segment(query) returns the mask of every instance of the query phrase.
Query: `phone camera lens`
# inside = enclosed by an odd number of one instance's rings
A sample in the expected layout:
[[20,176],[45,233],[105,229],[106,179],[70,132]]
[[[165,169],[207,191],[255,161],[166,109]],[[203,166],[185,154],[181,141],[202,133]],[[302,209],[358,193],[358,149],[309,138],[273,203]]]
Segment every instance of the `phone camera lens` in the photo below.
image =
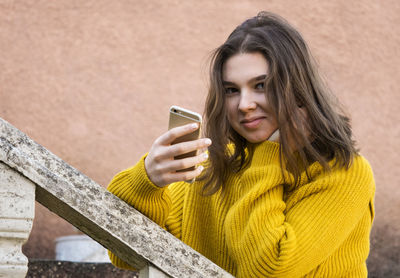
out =
[[172,111],[176,113],[178,111],[176,109],[172,109],[174,110]]

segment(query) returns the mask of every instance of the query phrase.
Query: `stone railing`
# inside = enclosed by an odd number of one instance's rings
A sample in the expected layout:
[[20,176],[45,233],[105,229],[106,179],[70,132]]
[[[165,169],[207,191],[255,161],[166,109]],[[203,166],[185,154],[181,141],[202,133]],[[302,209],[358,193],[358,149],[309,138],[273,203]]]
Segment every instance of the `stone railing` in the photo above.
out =
[[23,133],[4,120],[0,119],[0,277],[26,277],[28,259],[22,254],[21,247],[28,237],[31,229],[34,216],[34,206],[35,200],[72,224],[131,265],[140,270],[141,277],[232,277],[231,275],[197,252],[186,245],[130,206],[113,195],[87,177],[29,138]]

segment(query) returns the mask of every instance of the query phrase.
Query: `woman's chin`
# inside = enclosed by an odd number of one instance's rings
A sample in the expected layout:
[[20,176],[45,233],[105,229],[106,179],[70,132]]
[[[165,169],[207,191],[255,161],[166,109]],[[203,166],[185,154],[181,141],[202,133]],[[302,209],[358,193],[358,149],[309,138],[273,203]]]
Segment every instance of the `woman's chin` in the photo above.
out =
[[270,137],[272,133],[268,133],[265,132],[258,134],[246,134],[246,136],[241,135],[250,143],[253,144],[263,143],[262,142],[269,140]]
[[254,144],[258,144],[264,142],[268,140],[269,136],[263,136],[265,137],[251,138],[253,137],[245,138],[249,143]]

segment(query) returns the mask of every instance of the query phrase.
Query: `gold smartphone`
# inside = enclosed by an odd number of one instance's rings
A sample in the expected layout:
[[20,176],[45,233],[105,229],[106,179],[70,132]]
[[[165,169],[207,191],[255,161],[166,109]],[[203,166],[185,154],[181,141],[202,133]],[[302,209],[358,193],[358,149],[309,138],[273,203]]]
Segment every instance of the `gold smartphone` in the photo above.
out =
[[[202,119],[201,115],[195,112],[176,106],[171,106],[169,114],[169,125],[168,129],[171,129],[180,126],[192,123],[197,123],[200,127],[198,129],[191,133],[183,136],[176,139],[172,144],[183,142],[196,140],[196,139],[200,138],[201,130],[200,132]],[[175,159],[180,159],[197,155],[197,151],[193,151],[175,157]],[[181,172],[193,170],[196,168],[194,166],[186,169],[177,170],[177,172]]]

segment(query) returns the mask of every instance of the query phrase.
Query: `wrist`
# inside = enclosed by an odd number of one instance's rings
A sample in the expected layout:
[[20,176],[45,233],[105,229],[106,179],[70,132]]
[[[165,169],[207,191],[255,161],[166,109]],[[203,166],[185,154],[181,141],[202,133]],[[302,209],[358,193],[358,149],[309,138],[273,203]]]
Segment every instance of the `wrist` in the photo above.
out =
[[153,191],[165,188],[162,186],[160,186],[156,183],[153,180],[150,176],[147,170],[146,163],[146,159],[148,155],[148,153],[144,154],[146,155],[143,155],[139,162],[139,166],[137,170],[137,172],[133,172],[131,173],[133,177],[136,176],[141,176],[142,178],[142,183],[146,185],[144,189],[147,191]]

